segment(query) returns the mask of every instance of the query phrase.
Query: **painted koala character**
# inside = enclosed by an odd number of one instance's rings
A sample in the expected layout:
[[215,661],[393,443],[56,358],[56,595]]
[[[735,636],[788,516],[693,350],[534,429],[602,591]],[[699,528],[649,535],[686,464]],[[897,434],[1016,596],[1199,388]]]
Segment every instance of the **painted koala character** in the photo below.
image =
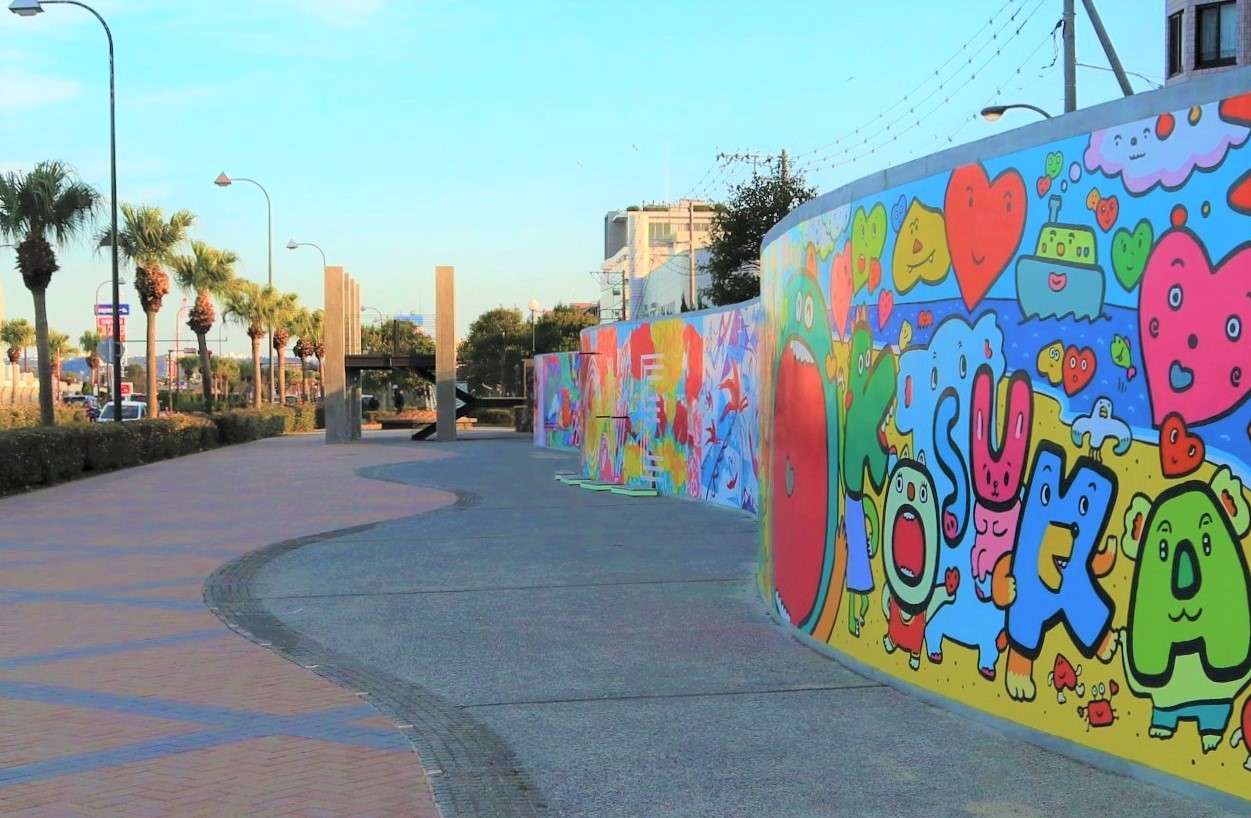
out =
[[1181,721],[1195,721],[1204,752],[1214,750],[1228,727],[1235,700],[1251,681],[1251,578],[1240,541],[1251,528],[1251,514],[1242,483],[1226,465],[1217,471],[1210,484],[1195,480],[1170,487],[1152,502],[1140,494],[1134,496],[1126,513],[1123,550],[1135,563],[1127,623],[1121,634],[1126,678],[1133,694],[1153,701],[1149,736],[1170,739]]
[[900,647],[910,654],[909,665],[914,670],[919,669],[926,622],[938,609],[954,600],[959,580],[958,571],[948,570],[942,582],[938,583],[939,550],[942,541],[939,525],[939,507],[932,478],[919,462],[902,459],[895,464],[888,484],[882,521],[882,549],[886,587],[883,591],[883,610],[888,622],[888,630],[883,643],[888,654]]

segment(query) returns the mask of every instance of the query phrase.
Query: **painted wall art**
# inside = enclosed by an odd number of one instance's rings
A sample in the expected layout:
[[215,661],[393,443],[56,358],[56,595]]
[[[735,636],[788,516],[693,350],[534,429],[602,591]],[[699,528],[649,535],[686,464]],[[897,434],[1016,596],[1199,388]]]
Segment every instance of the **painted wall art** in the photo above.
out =
[[764,247],[760,387],[760,588],[768,601],[791,627],[866,665],[1003,719],[1251,801],[1251,576],[1249,570],[1251,438],[1251,98],[1250,94],[1167,111],[1019,152],[983,158],[855,201],[829,195]]
[[535,419],[533,426],[534,442],[536,446],[561,450],[579,451],[582,445],[584,424],[582,405],[582,357],[576,352],[537,355],[535,361],[534,375]]

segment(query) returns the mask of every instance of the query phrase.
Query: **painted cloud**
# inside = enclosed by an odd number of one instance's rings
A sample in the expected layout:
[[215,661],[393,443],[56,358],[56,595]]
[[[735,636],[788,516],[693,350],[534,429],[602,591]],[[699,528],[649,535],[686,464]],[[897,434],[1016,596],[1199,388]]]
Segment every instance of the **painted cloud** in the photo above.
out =
[[1129,193],[1140,195],[1159,185],[1168,191],[1180,188],[1195,170],[1209,170],[1220,165],[1229,149],[1240,146],[1246,142],[1251,129],[1223,121],[1218,114],[1217,102],[1173,114],[1166,114],[1093,132],[1084,155],[1085,167],[1090,171],[1099,171],[1111,178],[1120,176]]

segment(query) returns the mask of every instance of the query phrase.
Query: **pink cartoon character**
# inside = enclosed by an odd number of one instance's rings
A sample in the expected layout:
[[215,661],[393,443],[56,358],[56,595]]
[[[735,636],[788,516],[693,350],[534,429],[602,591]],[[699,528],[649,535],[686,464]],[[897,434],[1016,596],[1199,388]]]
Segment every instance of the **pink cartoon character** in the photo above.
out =
[[1251,301],[1245,297],[1251,277],[1251,243],[1242,244],[1214,266],[1199,238],[1181,222],[1164,234],[1151,253],[1145,266],[1139,297],[1139,319],[1143,361],[1155,426],[1159,426],[1168,415],[1177,414],[1192,425],[1225,416],[1245,400],[1251,388]]
[[1235,748],[1241,743],[1248,747],[1248,756],[1244,764],[1244,769],[1251,770],[1251,696],[1244,702],[1241,713],[1240,726],[1230,735],[1230,745]]
[[990,577],[996,563],[1010,552],[1014,542],[1021,505],[1021,489],[1029,447],[1032,424],[1032,389],[1028,373],[1020,369],[1009,378],[1002,436],[998,430],[994,409],[995,397],[994,380],[989,367],[982,366],[975,375],[971,401],[970,454],[975,502],[973,513],[975,537],[971,553],[971,566],[975,589],[979,599],[990,599]]

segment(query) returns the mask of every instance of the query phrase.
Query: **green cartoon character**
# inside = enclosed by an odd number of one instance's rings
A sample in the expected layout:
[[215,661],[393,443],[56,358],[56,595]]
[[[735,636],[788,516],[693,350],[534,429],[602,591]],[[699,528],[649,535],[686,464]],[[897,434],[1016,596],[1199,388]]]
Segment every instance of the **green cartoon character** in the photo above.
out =
[[853,217],[850,241],[852,270],[853,292],[857,292],[867,285],[868,291],[872,294],[881,282],[881,260],[885,245],[887,230],[887,218],[885,206],[879,202],[866,212],[863,207],[858,207]]
[[1134,496],[1126,513],[1123,549],[1136,562],[1126,628],[1121,633],[1126,678],[1133,693],[1153,701],[1149,735],[1163,740],[1173,737],[1181,721],[1195,721],[1204,752],[1216,749],[1228,725],[1235,700],[1251,679],[1251,578],[1240,540],[1251,528],[1251,512],[1244,495],[1243,483],[1226,467],[1219,468],[1210,484],[1195,480],[1168,488],[1153,503],[1141,494]]

